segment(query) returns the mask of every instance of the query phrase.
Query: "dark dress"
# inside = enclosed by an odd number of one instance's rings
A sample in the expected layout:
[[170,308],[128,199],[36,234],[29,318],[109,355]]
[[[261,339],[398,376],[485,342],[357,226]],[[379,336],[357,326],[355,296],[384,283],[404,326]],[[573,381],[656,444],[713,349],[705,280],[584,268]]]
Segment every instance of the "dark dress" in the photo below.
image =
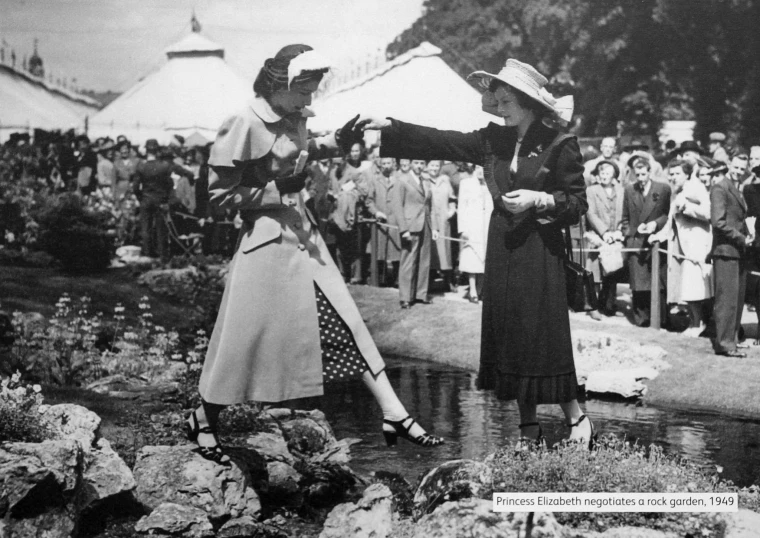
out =
[[[743,193],[747,206],[747,217],[756,217],[754,235],[755,233],[755,239],[753,243],[747,250],[747,267],[748,273],[747,280],[746,297],[745,302],[758,307],[760,302],[760,277],[749,273],[752,272],[760,272],[760,183],[755,183],[744,186]],[[758,311],[758,318],[760,321],[760,311]]]
[[563,262],[565,255],[562,229],[578,222],[587,207],[581,152],[577,142],[572,136],[555,149],[541,167],[541,157],[558,134],[538,121],[531,125],[523,140],[518,158],[518,171],[512,175],[509,170],[516,144],[516,129],[492,124],[483,129],[469,133],[431,129],[393,120],[392,125],[382,131],[381,155],[400,158],[439,159],[470,162],[484,166],[486,175],[492,174],[501,193],[522,189],[550,192],[555,198],[555,209],[539,215],[532,209],[517,216],[508,213],[500,197],[495,199],[487,243],[484,280],[480,370],[478,383],[481,388],[495,390],[497,398],[531,404],[571,402],[577,395],[577,384],[570,331]]

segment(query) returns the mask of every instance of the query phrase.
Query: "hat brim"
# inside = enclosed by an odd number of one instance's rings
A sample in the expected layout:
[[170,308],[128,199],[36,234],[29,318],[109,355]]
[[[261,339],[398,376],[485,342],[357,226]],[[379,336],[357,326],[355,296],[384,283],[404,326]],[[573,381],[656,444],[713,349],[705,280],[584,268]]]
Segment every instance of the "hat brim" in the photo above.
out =
[[466,80],[474,87],[482,92],[488,90],[491,80],[497,80],[521,92],[550,111],[554,111],[554,105],[549,103],[540,96],[535,89],[518,79],[514,78],[509,78],[483,71],[476,71],[467,76]]
[[593,171],[593,175],[598,175],[599,170],[600,166],[605,165],[610,165],[614,168],[615,172],[615,178],[619,178],[620,174],[620,168],[618,164],[610,160],[604,159],[597,162],[597,163]]

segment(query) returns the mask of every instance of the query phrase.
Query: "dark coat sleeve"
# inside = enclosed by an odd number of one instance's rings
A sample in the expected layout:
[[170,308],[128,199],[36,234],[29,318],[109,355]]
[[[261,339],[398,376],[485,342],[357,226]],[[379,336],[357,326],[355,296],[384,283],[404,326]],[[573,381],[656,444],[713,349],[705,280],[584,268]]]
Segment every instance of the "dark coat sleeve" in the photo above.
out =
[[454,131],[446,131],[412,124],[392,119],[392,125],[381,130],[381,156],[386,157],[429,160],[434,159],[469,162],[478,165],[483,165],[483,139],[486,129],[465,133]]
[[561,226],[570,226],[578,224],[581,216],[587,212],[588,208],[583,161],[579,145],[576,138],[570,138],[560,146],[556,161],[550,169],[553,169],[553,176],[548,192],[554,197],[555,205],[554,209],[538,214],[539,218],[545,218]]
[[728,197],[730,194],[722,185],[718,184],[713,187],[710,192],[711,210],[711,221],[714,235],[738,249],[741,252],[744,248],[746,240],[744,235],[734,227],[729,224],[728,219]]

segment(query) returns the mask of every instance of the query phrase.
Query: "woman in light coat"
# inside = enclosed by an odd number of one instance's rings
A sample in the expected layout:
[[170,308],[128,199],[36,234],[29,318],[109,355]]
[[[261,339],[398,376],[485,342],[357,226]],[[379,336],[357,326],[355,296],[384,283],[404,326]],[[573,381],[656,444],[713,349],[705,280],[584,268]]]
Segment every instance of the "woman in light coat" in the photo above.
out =
[[707,189],[698,178],[692,178],[693,166],[689,161],[675,160],[667,164],[668,176],[675,193],[666,225],[660,232],[650,238],[650,242],[657,241],[668,243],[667,302],[671,304],[688,304],[691,321],[690,327],[684,334],[698,336],[704,329],[704,301],[713,297],[712,268],[706,261],[712,246],[712,234],[710,222],[710,197]]
[[381,406],[384,418],[382,432],[390,446],[399,436],[426,447],[440,444],[442,439],[429,435],[408,415],[387,379],[385,365],[318,230],[318,222],[306,208],[301,193],[308,175],[303,169],[306,159],[322,159],[350,147],[363,138],[353,119],[337,135],[308,139],[306,123],[312,96],[329,67],[308,45],[289,45],[267,61],[253,84],[256,95],[248,106],[222,123],[211,153],[209,187],[212,203],[239,210],[244,223],[236,252],[230,264],[227,282],[204,364],[199,388],[203,403],[187,421],[187,438],[198,443],[200,455],[221,465],[229,462],[215,435],[219,412],[228,405],[250,401],[275,402],[323,395],[323,384],[360,375]]
[[[624,190],[618,181],[619,167],[614,161],[604,160],[598,162],[592,174],[598,178],[598,182],[587,188],[587,196],[589,207],[586,217],[589,226],[586,233],[591,247],[596,249],[605,245],[618,245],[622,248],[623,236],[621,230],[623,211]],[[614,316],[616,307],[616,288],[618,272],[604,271],[598,253],[589,253],[587,268],[594,273],[595,282],[601,283],[599,295],[599,312],[608,316]]]
[[479,292],[484,271],[489,223],[493,206],[493,201],[484,180],[483,167],[477,167],[474,174],[462,179],[459,186],[459,202],[457,216],[458,230],[461,238],[466,241],[461,248],[459,259],[459,271],[468,274],[469,280],[469,286],[468,297],[470,302],[479,303]]

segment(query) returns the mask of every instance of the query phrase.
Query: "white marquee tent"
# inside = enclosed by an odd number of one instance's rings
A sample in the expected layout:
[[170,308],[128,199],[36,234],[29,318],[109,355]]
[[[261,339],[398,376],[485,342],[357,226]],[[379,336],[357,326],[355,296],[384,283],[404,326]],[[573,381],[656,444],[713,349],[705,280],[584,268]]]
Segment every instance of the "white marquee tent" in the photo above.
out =
[[410,122],[442,129],[449,129],[467,132],[484,127],[491,121],[498,122],[498,118],[482,111],[480,94],[447,65],[440,56],[441,50],[428,42],[424,43],[361,77],[328,91],[316,99],[312,107],[317,117],[309,119],[309,128],[315,132],[331,131],[341,126],[357,113],[387,116]]
[[40,78],[5,64],[0,64],[0,144],[8,139],[11,133],[20,132],[30,132],[35,128],[47,130],[63,130],[74,129],[83,132],[86,117],[94,115],[98,110],[99,106],[97,102],[87,97],[69,91],[51,84]]
[[91,138],[106,136],[114,138],[121,134],[127,136],[132,142],[141,144],[152,137],[162,143],[167,143],[176,135],[198,140],[213,141],[219,127],[225,118],[245,105],[253,95],[251,85],[235,73],[224,60],[224,49],[198,33],[192,33],[166,50],[168,61],[156,72],[146,77],[111,103],[90,120],[89,131]]

